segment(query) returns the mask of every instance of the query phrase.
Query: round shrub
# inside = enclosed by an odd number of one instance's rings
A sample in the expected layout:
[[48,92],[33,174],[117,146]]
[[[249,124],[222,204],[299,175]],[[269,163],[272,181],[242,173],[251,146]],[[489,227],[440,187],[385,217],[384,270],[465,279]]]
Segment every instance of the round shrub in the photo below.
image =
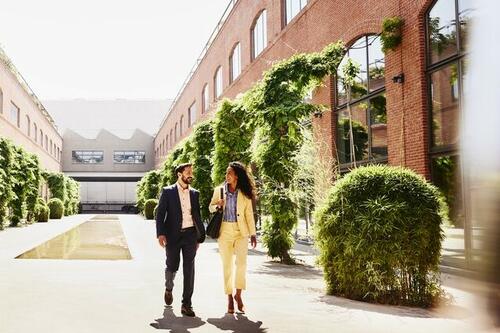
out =
[[43,204],[37,204],[35,207],[34,216],[35,214],[35,220],[38,222],[47,222],[49,218],[49,208],[47,205]]
[[325,204],[316,213],[316,223],[315,227],[316,243],[320,251],[319,262],[323,267],[328,293],[353,299],[372,302],[421,306],[425,307],[433,305],[441,295],[438,266],[443,235],[441,224],[446,217],[445,205],[436,188],[414,172],[406,169],[379,165],[357,168],[339,180],[331,190]]
[[156,199],[147,199],[145,203],[144,214],[146,218],[146,219],[150,220],[155,218],[155,216],[154,211],[158,203],[158,200]]
[[48,204],[50,212],[50,218],[53,219],[61,219],[64,214],[64,206],[63,201],[57,198],[53,198],[49,200]]

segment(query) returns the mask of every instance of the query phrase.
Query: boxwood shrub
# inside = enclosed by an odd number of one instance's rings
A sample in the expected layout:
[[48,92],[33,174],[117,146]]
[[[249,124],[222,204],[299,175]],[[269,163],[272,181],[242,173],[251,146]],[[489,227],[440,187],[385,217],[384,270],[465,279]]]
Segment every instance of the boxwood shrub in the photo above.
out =
[[145,203],[144,214],[146,219],[151,220],[151,219],[155,219],[155,214],[154,212],[156,207],[158,203],[158,200],[156,199],[147,199]]
[[315,238],[320,254],[318,259],[323,268],[328,293],[362,301],[427,307],[433,305],[442,294],[439,278],[438,264],[443,236],[441,225],[446,218],[446,207],[437,189],[423,178],[412,171],[401,168],[378,165],[358,168],[339,179],[329,193],[328,200],[316,213]]
[[53,198],[49,200],[48,204],[50,212],[50,218],[53,219],[61,219],[64,215],[64,206],[63,201],[57,198]]
[[39,204],[37,203],[35,207],[34,213],[35,219],[38,222],[47,222],[49,218],[49,207],[46,205]]

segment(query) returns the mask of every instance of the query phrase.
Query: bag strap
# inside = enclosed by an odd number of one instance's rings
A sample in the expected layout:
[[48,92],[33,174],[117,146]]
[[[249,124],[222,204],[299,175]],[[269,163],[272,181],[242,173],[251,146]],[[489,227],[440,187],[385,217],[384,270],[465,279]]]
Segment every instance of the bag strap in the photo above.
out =
[[220,190],[220,199],[223,199],[223,187],[221,187]]

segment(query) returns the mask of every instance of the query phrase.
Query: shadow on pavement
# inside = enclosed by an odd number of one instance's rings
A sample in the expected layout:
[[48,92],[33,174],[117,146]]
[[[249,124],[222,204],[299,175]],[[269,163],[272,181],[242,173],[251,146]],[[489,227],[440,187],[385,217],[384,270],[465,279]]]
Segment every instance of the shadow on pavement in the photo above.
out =
[[255,322],[248,319],[249,318],[242,314],[231,315],[233,314],[227,314],[220,318],[211,318],[207,319],[207,322],[224,331],[229,330],[234,333],[259,332],[266,333],[267,329],[261,327],[263,323],[260,321]]
[[416,308],[403,306],[386,305],[369,303],[334,296],[324,295],[319,297],[319,301],[327,304],[349,309],[353,309],[384,314],[392,315],[400,317],[429,318],[463,319],[471,316],[472,314],[464,308],[453,304],[447,304],[431,309]]
[[188,333],[190,329],[199,327],[207,323],[197,317],[191,317],[181,316],[179,317],[175,315],[171,306],[166,306],[163,314],[163,318],[157,319],[155,323],[152,323],[149,325],[157,329],[169,329],[173,333]]
[[304,279],[306,280],[314,278],[322,278],[323,274],[320,270],[312,266],[304,264],[291,265],[287,265],[276,262],[266,262],[257,269],[250,272],[252,273],[259,274],[263,274],[274,275],[287,278],[298,279]]

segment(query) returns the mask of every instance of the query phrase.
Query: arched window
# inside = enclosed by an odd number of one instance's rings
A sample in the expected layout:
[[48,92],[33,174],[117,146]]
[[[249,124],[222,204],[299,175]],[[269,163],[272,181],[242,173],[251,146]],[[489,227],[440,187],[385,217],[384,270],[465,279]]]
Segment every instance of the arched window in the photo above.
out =
[[170,131],[170,148],[173,148],[174,146],[174,133],[172,128]]
[[53,153],[53,144],[51,139],[50,142],[49,151],[52,156]]
[[43,146],[44,138],[43,132],[40,128],[40,142],[39,140],[40,146],[44,147]]
[[10,120],[12,124],[16,125],[19,129],[21,127],[20,124],[20,111],[19,107],[12,102],[11,103]]
[[176,123],[175,126],[175,143],[177,143],[179,136],[179,130],[178,123]]
[[48,144],[49,140],[48,142],[48,137],[49,136],[45,135],[45,150],[48,151],[49,149]]
[[179,136],[182,136],[184,132],[184,116],[183,114],[180,118],[179,125]]
[[221,96],[223,88],[222,73],[222,68],[223,67],[219,66],[216,71],[214,77],[214,100],[218,99]]
[[25,116],[26,120],[26,133],[28,137],[31,137],[31,121],[29,116],[27,115]]
[[254,59],[264,50],[267,45],[267,11],[263,10],[255,21],[254,25],[251,32],[252,40],[252,59]]
[[238,42],[233,49],[231,53],[230,60],[230,82],[232,82],[240,75],[241,71],[241,50],[240,43]]
[[[384,163],[387,159],[387,121],[385,89],[385,58],[381,48],[380,36],[370,35],[359,38],[349,49],[341,63],[336,78],[337,84],[336,113],[337,122],[336,126],[338,155],[341,166],[346,169],[351,166],[353,161],[364,163],[376,161]],[[360,72],[353,85],[350,89],[350,102],[346,88],[342,83],[342,69],[348,57],[360,66]],[[351,146],[350,125],[352,120],[353,141]],[[347,106],[349,102],[352,114],[352,119],[350,119]],[[352,152],[350,147],[354,147],[354,151]]]
[[209,96],[208,83],[204,85],[202,92],[202,113],[204,113],[208,111],[209,107]]
[[34,141],[37,142],[38,142],[38,128],[36,123],[35,122],[33,127],[34,133]]
[[167,153],[170,148],[169,137],[168,133],[165,138],[166,146],[166,152],[167,150]]
[[0,114],[4,113],[3,112],[3,92],[1,88],[0,90]]
[[284,1],[285,9],[284,11],[285,15],[285,25],[289,23],[307,4],[308,0],[286,0]]
[[193,102],[193,104],[189,107],[188,112],[188,126],[189,128],[193,126],[196,121],[197,116],[196,103],[197,102]]

